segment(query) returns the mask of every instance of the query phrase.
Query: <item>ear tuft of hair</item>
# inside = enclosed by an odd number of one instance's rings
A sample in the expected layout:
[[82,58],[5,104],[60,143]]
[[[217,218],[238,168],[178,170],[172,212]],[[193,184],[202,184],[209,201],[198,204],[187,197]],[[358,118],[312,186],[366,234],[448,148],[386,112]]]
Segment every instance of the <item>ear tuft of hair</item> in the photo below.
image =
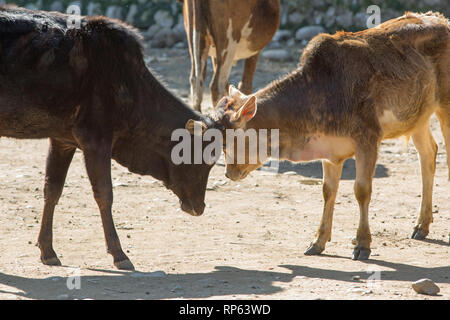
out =
[[251,120],[255,115],[257,111],[257,100],[255,96],[250,96],[249,98],[241,108],[239,111],[238,118],[247,122]]
[[[186,131],[187,130],[193,135],[203,134],[207,128],[206,124],[202,121],[200,121],[191,119],[189,120],[188,120],[185,126]],[[195,130],[197,128],[201,128],[201,131]]]

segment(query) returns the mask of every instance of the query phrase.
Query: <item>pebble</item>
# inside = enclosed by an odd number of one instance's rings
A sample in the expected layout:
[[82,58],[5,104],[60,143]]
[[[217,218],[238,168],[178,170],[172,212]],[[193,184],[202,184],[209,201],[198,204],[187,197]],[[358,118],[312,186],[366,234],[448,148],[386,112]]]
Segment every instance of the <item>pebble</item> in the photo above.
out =
[[301,181],[300,179],[300,184],[309,185],[320,185],[322,184],[322,180],[320,179],[302,179]]
[[424,278],[426,279],[421,279],[413,283],[412,282],[412,287],[417,293],[421,294],[432,295],[436,295],[440,290],[440,289],[432,280],[428,279]]
[[129,185],[127,184],[119,181],[114,183],[113,182],[113,187],[126,187]]
[[351,288],[347,290],[347,292],[358,293],[363,293],[364,291],[364,289],[360,288]]

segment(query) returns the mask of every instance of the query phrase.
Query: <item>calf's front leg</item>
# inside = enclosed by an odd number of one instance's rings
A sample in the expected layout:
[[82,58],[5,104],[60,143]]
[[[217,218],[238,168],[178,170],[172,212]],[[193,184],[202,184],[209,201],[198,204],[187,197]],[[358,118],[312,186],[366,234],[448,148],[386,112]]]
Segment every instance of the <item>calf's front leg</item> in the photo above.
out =
[[356,177],[354,187],[355,195],[359,205],[360,213],[360,217],[358,229],[357,231],[356,242],[352,257],[353,260],[367,260],[369,257],[371,252],[370,247],[371,241],[371,237],[368,218],[369,204],[371,199],[372,187],[372,181],[376,166],[378,143],[376,146],[370,147],[366,146],[362,147],[357,147],[355,154],[356,172]]
[[447,160],[448,174],[448,179],[450,182],[450,102],[446,106],[439,109],[436,113],[440,122],[442,132],[444,139],[446,151]]
[[432,197],[435,171],[436,165],[437,145],[430,131],[429,123],[426,123],[426,125],[417,129],[412,135],[414,144],[419,154],[422,178],[422,200],[420,214],[417,220],[412,236],[413,239],[422,240],[429,234],[429,226],[433,220],[432,207]]
[[336,197],[341,174],[343,165],[343,161],[339,164],[334,164],[325,160],[322,161],[323,171],[323,191],[324,205],[322,219],[314,241],[305,252],[305,255],[317,255],[323,252],[326,244],[331,238],[332,223],[334,207]]

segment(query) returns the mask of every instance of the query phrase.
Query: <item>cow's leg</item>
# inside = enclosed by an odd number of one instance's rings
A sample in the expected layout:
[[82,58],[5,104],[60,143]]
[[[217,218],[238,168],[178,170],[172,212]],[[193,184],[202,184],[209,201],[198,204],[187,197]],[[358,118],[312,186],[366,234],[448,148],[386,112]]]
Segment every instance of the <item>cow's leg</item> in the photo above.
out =
[[187,1],[183,6],[183,12],[185,28],[188,42],[189,51],[191,59],[190,82],[190,97],[192,101],[193,107],[196,111],[201,109],[202,95],[199,91],[198,80],[199,80],[198,75],[198,67],[201,63],[200,59],[201,59],[200,49],[201,39],[200,35],[201,33],[197,26],[194,23],[194,3],[191,1]]
[[414,144],[419,154],[422,177],[422,200],[420,214],[417,220],[412,236],[412,238],[420,240],[425,238],[429,232],[429,224],[433,221],[432,210],[432,197],[434,178],[436,166],[437,145],[431,134],[429,123],[426,124],[426,125],[416,129],[412,136]]
[[212,59],[213,72],[215,73],[217,69],[217,58],[215,57],[211,57]]
[[228,80],[233,64],[236,48],[234,43],[225,48],[216,45],[217,53],[217,65],[210,86],[212,98],[213,105],[215,106],[220,99],[227,94]]
[[111,177],[111,146],[112,148],[111,138],[106,138],[106,135],[102,135],[102,138],[94,138],[94,134],[86,133],[77,133],[77,139],[84,154],[86,168],[92,187],[95,199],[100,210],[101,217],[107,248],[107,252],[113,256],[114,265],[119,269],[128,270],[133,270],[134,266],[124,252],[121,247],[120,241],[115,229],[111,209],[112,211],[113,195]]
[[259,53],[245,60],[245,64],[244,69],[242,80],[239,85],[239,90],[245,94],[249,96],[252,92],[252,85],[253,79],[257,64],[259,55]]
[[341,174],[343,165],[343,162],[337,165],[324,160],[322,162],[324,178],[323,179],[323,190],[324,206],[322,218],[315,240],[305,252],[306,255],[319,255],[325,248],[326,242],[331,240],[332,223],[334,207],[336,197]]
[[378,145],[377,143],[372,146],[357,146],[355,154],[356,170],[356,177],[354,187],[355,195],[359,205],[360,213],[360,217],[355,246],[352,257],[353,260],[365,260],[369,258],[371,250],[370,249],[371,237],[368,218],[369,204],[371,199],[372,187],[372,181],[375,170],[377,157]]
[[192,61],[190,81],[191,89],[191,95],[193,102],[193,106],[194,110],[201,111],[201,106],[204,90],[204,84],[205,80],[209,46],[206,40],[206,38],[201,36],[200,32],[194,29],[193,34],[193,45],[192,51],[193,57]]
[[47,265],[61,265],[60,261],[57,257],[52,245],[52,236],[53,216],[55,207],[61,195],[68,170],[76,148],[71,146],[67,146],[56,140],[50,138],[50,144],[47,158],[45,179],[44,192],[44,206],[42,222],[37,244],[41,252],[41,261]]
[[445,143],[446,149],[447,162],[448,170],[448,179],[450,182],[450,105],[448,105],[447,109],[442,108],[437,111],[437,115],[440,122],[441,128]]

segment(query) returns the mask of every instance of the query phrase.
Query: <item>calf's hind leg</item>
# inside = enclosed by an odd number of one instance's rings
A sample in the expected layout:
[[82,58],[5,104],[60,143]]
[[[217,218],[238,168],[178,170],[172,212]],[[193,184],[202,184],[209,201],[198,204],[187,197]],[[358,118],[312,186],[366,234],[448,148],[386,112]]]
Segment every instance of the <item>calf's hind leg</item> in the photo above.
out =
[[447,160],[448,172],[448,179],[450,182],[450,103],[446,108],[442,108],[437,111],[437,115],[440,122],[441,128],[445,143]]
[[357,147],[355,154],[356,170],[356,177],[354,187],[355,195],[359,205],[360,213],[360,217],[358,229],[357,231],[356,242],[352,257],[353,260],[365,260],[369,258],[371,252],[370,248],[371,238],[368,216],[369,204],[371,199],[372,187],[372,181],[375,170],[378,149],[378,145],[370,146]]
[[432,136],[428,121],[426,125],[419,127],[421,128],[416,129],[412,136],[414,144],[419,154],[421,166],[422,180],[422,200],[420,214],[413,232],[412,238],[419,240],[423,239],[429,234],[429,224],[433,221],[432,210],[432,197],[434,178],[436,165],[437,145]]
[[126,270],[134,270],[134,266],[123,251],[113,222],[112,211],[113,196],[111,176],[111,157],[112,141],[110,135],[104,134],[100,137],[95,137],[95,133],[91,131],[87,131],[76,129],[75,135],[84,153],[86,169],[90,180],[95,199],[100,210],[101,217],[107,248],[107,252],[113,256],[114,265],[119,269]]
[[50,138],[50,143],[46,166],[45,182],[44,189],[44,206],[42,222],[37,244],[41,252],[41,261],[47,265],[61,265],[60,261],[57,257],[52,245],[52,230],[54,209],[61,195],[68,170],[76,148],[72,146],[65,145],[58,141]]

